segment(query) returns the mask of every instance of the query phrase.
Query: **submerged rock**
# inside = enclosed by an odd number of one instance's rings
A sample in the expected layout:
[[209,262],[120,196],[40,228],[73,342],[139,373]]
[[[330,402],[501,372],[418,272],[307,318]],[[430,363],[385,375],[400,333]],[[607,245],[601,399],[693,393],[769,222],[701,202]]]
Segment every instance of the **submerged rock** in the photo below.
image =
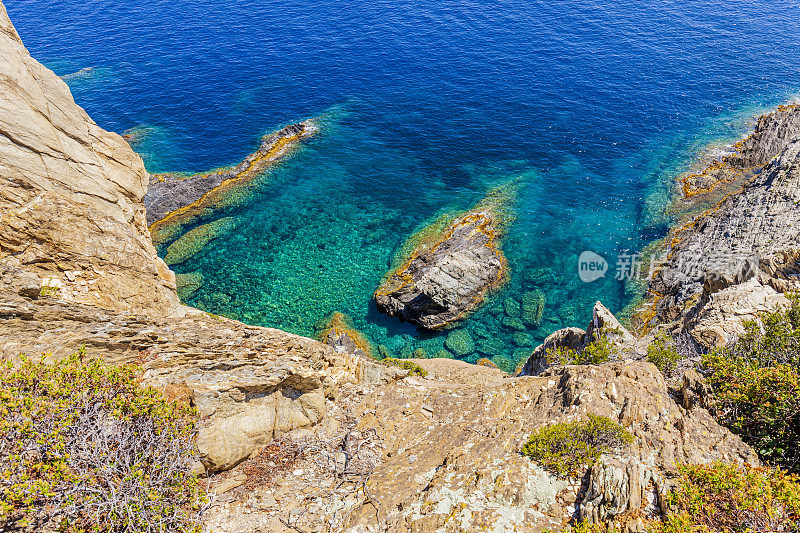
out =
[[[376,351],[371,342],[359,331],[352,326],[350,319],[347,315],[339,312],[335,312],[329,317],[322,330],[318,333],[317,338],[322,342],[332,347],[339,353],[346,353],[363,357],[375,358]],[[381,344],[378,348],[381,358],[389,357],[388,349]]]
[[462,357],[469,355],[475,351],[475,346],[469,333],[466,330],[461,329],[450,332],[445,341],[445,346],[457,356]]
[[237,225],[235,219],[231,217],[227,217],[196,227],[180,237],[167,248],[167,253],[165,257],[165,262],[170,266],[176,264],[182,263],[193,257],[212,241],[218,238],[227,236],[234,231]]
[[486,293],[502,284],[507,277],[508,271],[507,261],[499,248],[499,240],[508,221],[508,215],[503,211],[504,203],[508,201],[507,191],[497,190],[472,210],[457,218],[434,237],[432,243],[424,242],[415,247],[408,257],[399,268],[387,276],[375,293],[374,298],[380,310],[388,315],[395,316],[428,329],[441,328],[464,317],[481,304]]

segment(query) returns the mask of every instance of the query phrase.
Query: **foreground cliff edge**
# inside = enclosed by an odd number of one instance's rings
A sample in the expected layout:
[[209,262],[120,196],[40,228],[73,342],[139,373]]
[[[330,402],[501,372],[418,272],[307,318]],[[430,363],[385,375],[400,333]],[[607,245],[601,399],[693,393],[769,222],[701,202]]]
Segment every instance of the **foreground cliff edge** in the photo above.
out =
[[[11,361],[23,353],[47,359],[71,354],[82,347],[113,362],[138,360],[144,369],[142,380],[176,402],[192,403],[198,411],[197,468],[211,475],[212,504],[202,517],[207,531],[559,531],[571,521],[617,522],[633,532],[666,511],[663,497],[670,489],[669,475],[679,464],[724,461],[739,465],[759,463],[755,452],[714,420],[703,407],[688,401],[677,403],[655,365],[630,361],[623,349],[617,363],[535,369],[539,376],[510,378],[498,370],[451,360],[416,360],[414,371],[380,364],[353,352],[275,330],[215,317],[179,304],[173,275],[156,254],[148,233],[143,203],[148,177],[140,159],[119,136],[101,130],[74,102],[64,82],[31,58],[0,3],[0,353]],[[623,449],[609,451],[575,477],[560,476],[519,453],[529,436],[542,426],[585,419],[591,413],[619,422],[633,438]],[[615,325],[602,306],[595,309],[594,323]],[[621,345],[635,340],[618,330]],[[578,333],[581,344],[596,331]]]

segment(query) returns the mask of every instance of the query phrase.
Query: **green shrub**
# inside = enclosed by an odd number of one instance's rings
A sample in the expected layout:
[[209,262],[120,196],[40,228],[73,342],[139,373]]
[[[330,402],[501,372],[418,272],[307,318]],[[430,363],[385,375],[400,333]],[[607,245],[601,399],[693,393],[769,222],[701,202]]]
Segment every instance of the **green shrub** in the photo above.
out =
[[155,390],[137,385],[137,368],[130,366],[121,367],[87,359],[82,352],[49,365],[23,357],[16,363],[0,361],[0,530],[27,528],[36,531],[47,529],[71,532],[181,532],[197,530],[197,506],[202,502],[197,480],[190,468],[194,455],[191,414],[188,410],[168,404]]
[[547,350],[546,355],[548,364],[552,365],[556,364],[563,365],[580,365],[601,364],[607,362],[610,358],[614,351],[614,347],[606,335],[602,335],[597,339],[580,351],[565,347],[560,347],[553,349]]
[[748,468],[741,470],[735,465],[717,463],[710,465],[684,465],[679,468],[677,484],[674,490],[665,496],[669,511],[663,522],[653,524],[650,529],[655,533],[712,533],[800,531],[800,484],[796,476],[788,475],[777,469]]
[[414,375],[422,377],[426,377],[428,374],[427,370],[412,361],[399,359],[389,357],[379,361],[383,364],[389,366],[396,366],[409,371],[410,375]]
[[591,343],[584,349],[580,355],[580,362],[577,364],[601,364],[607,362],[614,352],[614,347],[606,334],[601,334],[600,337]]
[[583,465],[592,465],[600,455],[614,449],[622,447],[633,441],[633,436],[620,425],[605,417],[589,414],[587,419],[568,423],[558,423],[541,428],[534,433],[522,448],[521,453],[540,463],[543,467],[561,476],[576,476],[579,472],[579,467]]
[[740,436],[746,442],[754,447],[765,461],[793,472],[800,472],[800,304],[793,296],[791,309],[764,314],[762,318],[763,329],[753,322],[745,324],[746,332],[734,345],[703,357],[702,367],[714,392],[713,411],[718,420]]
[[648,347],[647,360],[652,363],[667,377],[672,376],[677,368],[677,364],[681,357],[678,353],[672,341],[662,331],[651,343]]

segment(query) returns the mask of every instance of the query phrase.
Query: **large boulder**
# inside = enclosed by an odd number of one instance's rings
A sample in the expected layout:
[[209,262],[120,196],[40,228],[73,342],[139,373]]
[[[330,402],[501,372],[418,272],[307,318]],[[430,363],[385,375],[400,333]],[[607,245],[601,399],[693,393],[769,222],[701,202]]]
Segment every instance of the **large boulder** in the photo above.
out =
[[427,329],[438,329],[462,318],[481,304],[486,293],[497,287],[507,279],[508,264],[499,248],[499,240],[506,222],[506,216],[499,205],[484,201],[474,209],[456,219],[432,238],[419,243],[400,267],[386,277],[373,296],[381,312],[416,324]]

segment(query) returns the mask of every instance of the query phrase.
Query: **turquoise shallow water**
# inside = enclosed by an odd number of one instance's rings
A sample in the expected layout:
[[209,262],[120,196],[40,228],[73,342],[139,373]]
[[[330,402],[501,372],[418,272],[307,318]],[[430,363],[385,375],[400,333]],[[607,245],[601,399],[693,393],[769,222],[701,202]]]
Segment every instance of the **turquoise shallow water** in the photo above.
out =
[[[638,250],[664,233],[668,221],[659,215],[672,181],[709,143],[730,142],[745,132],[753,115],[795,96],[800,88],[799,9],[795,2],[777,1],[764,5],[738,1],[611,1],[385,2],[323,1],[313,3],[215,1],[7,1],[5,6],[34,56],[62,75],[93,68],[67,79],[76,99],[102,127],[119,132],[142,126],[146,134],[137,145],[150,171],[200,171],[237,162],[254,149],[263,133],[297,120],[317,117],[322,131],[270,174],[251,202],[233,212],[238,229],[174,270],[203,273],[204,285],[188,302],[211,312],[307,335],[332,311],[345,312],[370,339],[402,357],[421,347],[431,356],[443,350],[445,334],[429,334],[378,313],[370,297],[408,235],[441,213],[469,208],[492,187],[519,179],[515,220],[503,245],[513,273],[509,284],[461,326],[474,342],[469,361],[486,354],[508,369],[547,334],[562,326],[585,326],[595,299],[619,313],[636,295],[629,286],[611,276],[586,284],[577,275],[577,255],[587,249],[601,254],[613,265],[621,252]],[[546,303],[541,323],[518,332],[502,304],[535,291],[544,294]]]

